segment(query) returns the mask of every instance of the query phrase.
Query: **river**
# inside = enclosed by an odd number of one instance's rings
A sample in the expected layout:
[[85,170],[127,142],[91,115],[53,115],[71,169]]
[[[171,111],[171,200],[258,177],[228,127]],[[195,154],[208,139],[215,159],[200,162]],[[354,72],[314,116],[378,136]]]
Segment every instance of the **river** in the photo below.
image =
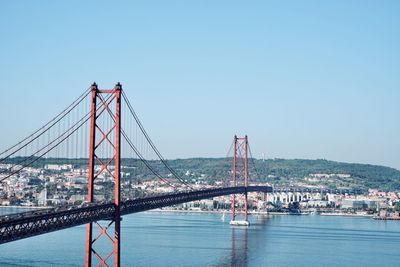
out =
[[[318,216],[292,216],[288,215],[264,216],[252,216],[250,228],[231,228],[228,217],[223,223],[220,214],[190,213],[144,212],[123,217],[122,225],[122,251],[121,256],[122,266],[258,266],[285,267],[290,266],[303,267],[322,266],[326,267],[363,266],[400,266],[400,221],[376,221],[369,218]],[[85,225],[60,231],[1,245],[0,250],[0,266],[84,266]],[[96,243],[98,249],[102,250],[112,243],[104,238]]]

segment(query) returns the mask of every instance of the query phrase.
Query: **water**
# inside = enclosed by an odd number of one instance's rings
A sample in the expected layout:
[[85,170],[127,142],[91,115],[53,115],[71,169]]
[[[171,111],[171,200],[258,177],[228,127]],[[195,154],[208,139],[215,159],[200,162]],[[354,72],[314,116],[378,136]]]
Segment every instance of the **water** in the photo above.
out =
[[[398,266],[400,261],[400,221],[376,221],[369,218],[352,218],[320,216],[252,216],[250,228],[233,228],[229,226],[229,219],[222,221],[221,214],[200,214],[147,212],[125,216],[122,225],[122,250],[121,259],[124,266],[266,266],[279,267],[294,266],[299,267],[322,266],[326,267],[343,266]],[[0,245],[0,266],[82,266],[84,262],[85,227],[81,226],[65,230],[6,244]],[[104,247],[111,244],[106,238],[97,246]]]
[[28,211],[32,211],[37,209],[34,208],[30,208],[16,207],[1,207],[0,205],[0,216],[9,214],[20,213]]

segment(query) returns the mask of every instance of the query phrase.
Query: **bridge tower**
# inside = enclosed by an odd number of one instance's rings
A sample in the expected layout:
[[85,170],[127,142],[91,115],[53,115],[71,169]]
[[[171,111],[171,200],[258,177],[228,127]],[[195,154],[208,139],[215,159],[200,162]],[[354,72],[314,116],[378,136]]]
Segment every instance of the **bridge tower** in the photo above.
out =
[[249,151],[248,143],[248,139],[247,135],[242,138],[238,138],[235,134],[233,144],[234,154],[233,159],[232,182],[232,186],[238,186],[238,178],[244,179],[244,185],[245,189],[244,198],[244,220],[236,220],[236,195],[232,193],[232,219],[230,223],[232,225],[242,225],[247,226],[249,225],[248,218],[248,194],[247,190],[248,184],[248,149]]
[[[94,186],[95,180],[101,175],[105,175],[111,177],[114,181],[114,197],[115,213],[107,224],[103,225],[99,222],[94,222],[87,224],[86,235],[86,251],[85,267],[92,267],[92,257],[94,254],[98,261],[97,266],[108,266],[107,260],[113,258],[115,267],[120,267],[120,224],[121,220],[120,209],[120,170],[121,148],[121,92],[122,88],[120,82],[112,90],[100,90],[95,82],[91,87],[92,93],[90,132],[89,165],[88,186],[88,203],[95,202]],[[103,254],[100,248],[96,249],[95,244],[100,238],[106,239],[106,242],[111,242],[113,247],[108,253]],[[114,225],[114,234],[109,234],[112,225]],[[94,237],[95,227],[98,227],[98,233]],[[103,104],[99,106],[96,104],[99,100]],[[95,165],[100,166],[100,168],[95,168]]]

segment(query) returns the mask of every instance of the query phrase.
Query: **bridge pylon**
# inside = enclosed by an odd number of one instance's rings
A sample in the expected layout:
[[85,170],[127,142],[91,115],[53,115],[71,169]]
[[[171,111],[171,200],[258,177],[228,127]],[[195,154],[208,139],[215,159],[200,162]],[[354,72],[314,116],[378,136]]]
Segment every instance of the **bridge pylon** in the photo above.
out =
[[[86,250],[85,267],[92,267],[93,254],[99,263],[95,266],[109,266],[106,261],[113,258],[115,267],[120,267],[120,224],[121,220],[120,207],[120,170],[121,148],[121,92],[122,88],[120,82],[112,90],[100,90],[95,82],[92,86],[91,120],[90,131],[89,166],[88,185],[88,203],[95,202],[94,186],[95,180],[101,175],[110,176],[114,182],[114,198],[115,212],[106,225],[103,225],[99,222],[92,222],[87,224],[86,235]],[[106,239],[106,242],[111,242],[113,247],[108,253],[103,253],[102,248],[96,249],[95,244],[102,238]],[[114,225],[114,234],[109,235],[108,231],[112,230],[112,225]],[[99,234],[93,235],[96,226]],[[96,105],[99,100],[103,105]]]
[[248,184],[249,171],[248,164],[248,156],[249,152],[248,139],[247,134],[244,138],[239,138],[235,134],[233,144],[234,154],[233,158],[232,181],[232,186],[234,187],[238,186],[238,178],[244,179],[244,185],[245,189],[244,196],[244,220],[236,220],[236,194],[232,194],[232,219],[230,223],[232,225],[240,225],[247,226],[249,225],[248,218],[248,190],[247,192]]

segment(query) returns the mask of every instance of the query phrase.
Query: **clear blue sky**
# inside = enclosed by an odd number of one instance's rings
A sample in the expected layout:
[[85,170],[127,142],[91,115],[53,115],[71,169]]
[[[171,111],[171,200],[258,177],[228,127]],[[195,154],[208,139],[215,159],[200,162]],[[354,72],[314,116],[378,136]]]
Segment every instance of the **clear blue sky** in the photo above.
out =
[[225,156],[234,134],[248,134],[255,156],[260,157],[263,151],[268,158],[323,158],[341,161],[379,164],[400,168],[400,1],[163,1],[0,1],[0,79],[1,102],[0,106],[1,148],[11,145],[41,125],[73,100],[95,80],[102,87],[111,87],[120,80],[148,131],[166,158],[207,157]]

